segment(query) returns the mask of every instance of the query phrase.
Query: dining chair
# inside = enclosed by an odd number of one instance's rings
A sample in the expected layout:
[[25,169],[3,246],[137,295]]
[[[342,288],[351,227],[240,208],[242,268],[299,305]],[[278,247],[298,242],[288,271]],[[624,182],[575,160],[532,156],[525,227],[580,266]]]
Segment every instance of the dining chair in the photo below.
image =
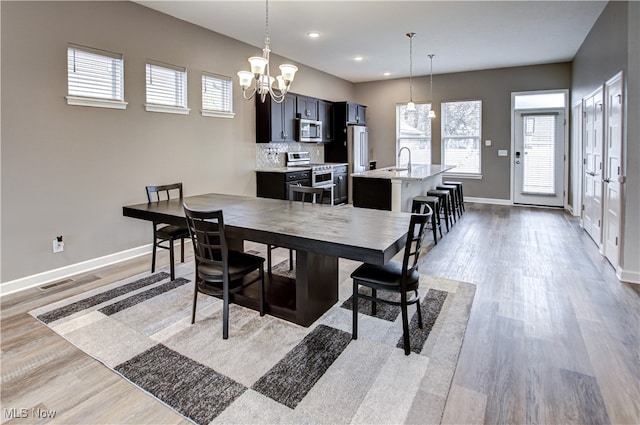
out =
[[260,316],[265,315],[264,258],[246,253],[229,249],[222,210],[216,210],[200,211],[189,208],[185,202],[183,206],[190,236],[192,240],[195,260],[195,272],[194,276],[195,284],[191,324],[195,323],[198,292],[217,297],[222,297],[223,303],[223,339],[228,339],[229,306],[230,295],[241,291],[250,285],[260,281],[259,308]]
[[[296,185],[291,185],[289,188],[289,200],[315,203],[322,204],[324,193],[325,195],[325,189],[320,187],[316,188],[312,187]],[[269,244],[267,246],[267,268],[270,276],[272,273],[272,250],[280,247],[278,246],[279,245]],[[293,250],[289,248],[289,270],[293,271]]]
[[[189,233],[186,226],[169,225],[164,223],[153,222],[153,239],[152,260],[151,273],[155,272],[156,260],[156,252],[157,248],[168,249],[170,254],[170,274],[171,280],[175,280],[174,251],[174,241],[181,240],[181,262],[184,262],[184,239],[189,237]],[[177,195],[181,201],[183,197],[182,183],[174,183],[174,184],[155,186],[146,186],[147,199],[149,203],[155,202],[157,203],[171,199]]]
[[[384,265],[380,265],[364,263],[355,270],[351,275],[353,279],[353,308],[352,339],[356,340],[358,336],[358,298],[364,298],[372,302],[371,313],[374,317],[377,312],[377,302],[399,306],[401,310],[403,333],[403,341],[405,356],[410,354],[410,341],[407,309],[408,305],[416,304],[417,308],[419,328],[423,327],[420,305],[418,262],[423,240],[426,232],[427,224],[431,219],[432,211],[425,214],[412,214],[410,221],[402,263],[392,260]],[[400,294],[400,301],[378,298],[377,290]],[[360,293],[360,286],[370,287],[371,295]]]

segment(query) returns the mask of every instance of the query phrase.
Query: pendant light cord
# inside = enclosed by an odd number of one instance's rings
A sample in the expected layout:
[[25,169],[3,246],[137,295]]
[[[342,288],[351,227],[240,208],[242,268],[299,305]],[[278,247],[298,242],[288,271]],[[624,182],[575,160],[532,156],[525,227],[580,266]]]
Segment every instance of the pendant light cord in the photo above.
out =
[[412,40],[415,34],[416,33],[411,32],[406,34],[410,39],[410,102],[413,102],[412,91]]

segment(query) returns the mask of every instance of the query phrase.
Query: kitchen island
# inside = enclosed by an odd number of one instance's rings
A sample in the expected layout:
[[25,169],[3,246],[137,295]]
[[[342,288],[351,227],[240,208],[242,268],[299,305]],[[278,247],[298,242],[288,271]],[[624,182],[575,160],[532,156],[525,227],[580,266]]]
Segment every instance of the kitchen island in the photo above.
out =
[[423,195],[430,190],[442,183],[442,174],[455,166],[431,164],[429,165],[416,165],[409,167],[390,167],[351,174],[353,187],[353,206],[359,207],[394,211],[411,212],[412,199],[416,196]]

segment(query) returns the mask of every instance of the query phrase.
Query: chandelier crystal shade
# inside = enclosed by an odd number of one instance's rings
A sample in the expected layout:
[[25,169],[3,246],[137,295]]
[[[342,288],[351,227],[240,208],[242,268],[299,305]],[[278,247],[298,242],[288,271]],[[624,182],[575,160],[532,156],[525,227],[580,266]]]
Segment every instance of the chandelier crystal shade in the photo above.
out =
[[406,111],[411,112],[415,112],[416,110],[415,103],[413,102],[412,91],[412,40],[415,35],[414,31],[406,34],[408,38],[409,36],[410,42],[410,100],[408,104],[407,103]]
[[[239,78],[239,84],[243,91],[243,97],[248,100],[252,99],[257,93],[260,97],[261,102],[265,101],[267,94],[277,103],[281,103],[284,99],[286,94],[289,90],[298,69],[295,65],[287,64],[283,64],[279,66],[281,74],[275,78],[270,75],[270,68],[269,59],[270,51],[269,24],[269,7],[268,0],[266,1],[265,37],[264,41],[265,45],[262,56],[249,57],[250,71],[239,71],[237,74]],[[277,87],[273,86],[277,81]]]
[[436,115],[433,109],[433,58],[436,54],[429,54],[428,56],[430,59],[430,97],[431,107],[429,112],[428,115],[429,118],[436,118]]

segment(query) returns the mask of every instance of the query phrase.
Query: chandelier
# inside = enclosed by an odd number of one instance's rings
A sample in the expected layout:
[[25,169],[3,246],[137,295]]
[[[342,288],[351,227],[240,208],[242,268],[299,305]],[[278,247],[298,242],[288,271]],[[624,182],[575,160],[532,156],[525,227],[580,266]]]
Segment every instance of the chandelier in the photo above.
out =
[[428,56],[430,59],[430,91],[431,107],[429,112],[428,115],[429,118],[436,118],[436,115],[433,109],[433,58],[436,54],[429,54]]
[[406,111],[411,112],[415,112],[416,110],[415,103],[413,102],[412,93],[412,40],[415,35],[414,31],[406,34],[408,38],[409,36],[410,42],[410,100],[408,104],[407,103]]
[[[237,74],[239,78],[239,83],[243,91],[243,97],[248,100],[252,99],[257,93],[260,97],[261,102],[264,102],[268,93],[275,102],[280,103],[284,100],[285,96],[288,91],[298,69],[296,66],[289,64],[283,64],[278,67],[282,74],[274,78],[270,75],[269,58],[270,51],[269,24],[269,9],[268,0],[266,1],[265,39],[264,40],[265,46],[262,51],[262,56],[250,57],[249,59],[251,71],[239,71]],[[273,86],[277,80],[277,88],[275,91]]]

